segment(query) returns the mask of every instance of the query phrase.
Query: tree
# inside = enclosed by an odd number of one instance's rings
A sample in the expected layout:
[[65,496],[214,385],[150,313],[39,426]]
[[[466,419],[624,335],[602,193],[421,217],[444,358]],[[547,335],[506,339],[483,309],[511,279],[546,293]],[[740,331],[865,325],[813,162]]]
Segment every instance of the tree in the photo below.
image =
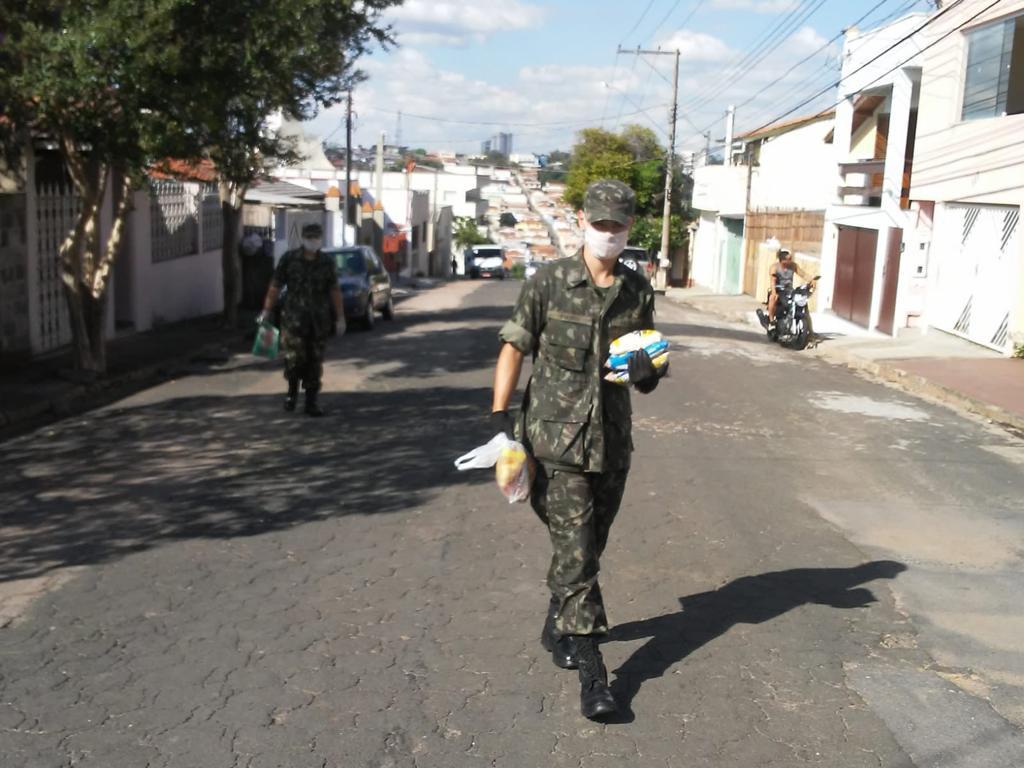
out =
[[601,129],[585,129],[579,133],[580,139],[574,148],[567,180],[566,200],[572,204],[581,207],[586,187],[593,181],[603,178],[615,178],[629,185],[636,193],[638,215],[660,214],[664,198],[665,160],[666,150],[659,145],[655,133],[644,126],[628,125],[618,134]]
[[267,128],[267,118],[276,113],[298,120],[308,119],[320,108],[338,103],[345,93],[366,77],[355,65],[372,43],[390,44],[389,29],[381,23],[380,13],[402,0],[362,0],[358,3],[339,3],[334,0],[207,0],[201,3],[183,3],[174,13],[174,31],[180,43],[175,60],[178,81],[203,83],[203,88],[180,92],[173,109],[180,123],[189,128],[180,154],[211,158],[218,169],[224,235],[222,249],[225,322],[236,325],[240,286],[237,241],[242,204],[247,188],[273,165],[287,164],[300,158],[292,141]]
[[[585,129],[579,133],[579,140],[573,148],[571,163],[566,183],[566,201],[578,208],[582,208],[584,193],[589,183],[604,178],[618,179],[631,186],[637,196],[637,214],[630,241],[656,251],[660,250],[666,168],[666,150],[659,144],[655,133],[644,126],[628,125],[618,134],[597,128]],[[672,206],[670,222],[670,241],[672,249],[681,247],[686,241],[690,213],[686,205],[684,193],[690,180],[683,176],[677,160],[673,170]]]
[[470,165],[485,166],[491,166],[503,168],[509,167],[510,163],[508,156],[498,151],[491,150],[482,157],[476,157],[470,160]]
[[[104,320],[108,282],[124,229],[131,191],[141,184],[153,159],[163,156],[166,138],[173,129],[162,110],[162,100],[171,87],[163,78],[163,67],[174,55],[167,45],[174,0],[140,4],[131,0],[100,0],[88,3],[41,1],[28,3],[4,3],[0,11],[0,64],[5,74],[0,80],[0,104],[4,118],[0,141],[11,167],[22,162],[23,150],[35,136],[53,140],[64,159],[73,186],[81,200],[81,209],[58,251],[63,290],[68,305],[76,370],[93,374],[103,373],[106,366]],[[106,239],[100,228],[101,206],[109,184],[113,186],[113,221]]]
[[474,245],[484,244],[490,242],[488,238],[480,233],[477,225],[472,217],[457,217],[455,220],[455,226],[452,237],[453,241],[459,248],[464,249],[468,248]]

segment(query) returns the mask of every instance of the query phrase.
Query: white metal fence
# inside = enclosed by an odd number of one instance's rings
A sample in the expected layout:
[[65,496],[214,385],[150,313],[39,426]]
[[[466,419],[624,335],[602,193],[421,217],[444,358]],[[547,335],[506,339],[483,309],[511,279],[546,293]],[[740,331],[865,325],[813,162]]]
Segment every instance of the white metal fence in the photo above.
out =
[[36,318],[40,352],[50,351],[71,343],[72,336],[66,299],[63,292],[59,251],[61,245],[74,225],[77,216],[81,209],[81,200],[72,188],[54,184],[37,186],[36,221],[37,233],[35,258],[32,263],[37,272],[35,282],[39,311]]

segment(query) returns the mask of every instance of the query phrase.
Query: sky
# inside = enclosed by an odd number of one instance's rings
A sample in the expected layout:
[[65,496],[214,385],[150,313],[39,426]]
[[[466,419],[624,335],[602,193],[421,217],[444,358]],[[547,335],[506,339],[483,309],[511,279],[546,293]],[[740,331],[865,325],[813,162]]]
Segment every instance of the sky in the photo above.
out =
[[[707,133],[713,145],[724,138],[726,108],[736,106],[736,132],[759,128],[837,80],[842,56],[842,31],[856,22],[862,31],[910,13],[931,10],[931,0],[579,0],[408,0],[385,16],[393,28],[396,46],[375,50],[359,62],[368,79],[353,91],[354,146],[373,146],[382,131],[393,144],[399,131],[402,146],[467,153],[479,152],[482,141],[501,131],[513,133],[513,152],[545,153],[558,149],[570,151],[579,129],[596,126],[615,131],[632,122],[649,127],[668,145],[673,55],[619,54],[618,49],[680,51],[678,150],[703,149]],[[344,144],[344,105],[323,111],[304,126],[307,132],[334,143]],[[829,91],[791,117],[830,106],[835,96]]]

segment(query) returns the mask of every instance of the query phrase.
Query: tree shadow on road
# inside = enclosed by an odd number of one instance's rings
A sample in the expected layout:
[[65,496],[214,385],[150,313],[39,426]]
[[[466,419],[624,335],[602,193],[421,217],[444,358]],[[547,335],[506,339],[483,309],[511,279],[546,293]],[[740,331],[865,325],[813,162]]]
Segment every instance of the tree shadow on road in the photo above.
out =
[[63,566],[99,563],[181,539],[250,536],[344,515],[391,513],[428,504],[437,494],[494,481],[488,472],[457,473],[452,460],[488,437],[480,429],[490,396],[489,388],[435,387],[382,392],[325,393],[324,403],[333,410],[322,420],[282,412],[280,396],[197,396],[93,414],[86,420],[68,420],[34,436],[0,446],[4,474],[0,484],[0,581],[37,576]]
[[848,568],[800,568],[738,578],[715,590],[679,598],[682,610],[646,620],[632,622],[612,628],[608,642],[651,638],[616,669],[611,688],[623,711],[617,722],[632,722],[631,704],[644,682],[662,677],[673,666],[698,649],[722,635],[736,624],[761,624],[804,605],[818,604],[840,609],[861,608],[876,602],[873,592],[858,585],[878,579],[893,579],[908,567],[902,563],[891,561],[874,561]]

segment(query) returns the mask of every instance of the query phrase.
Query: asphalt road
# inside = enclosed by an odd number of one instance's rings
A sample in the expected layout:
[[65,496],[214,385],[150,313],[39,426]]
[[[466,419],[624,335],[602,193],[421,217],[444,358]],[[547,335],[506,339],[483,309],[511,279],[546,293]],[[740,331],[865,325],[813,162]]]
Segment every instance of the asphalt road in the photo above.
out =
[[487,472],[456,473],[451,460],[484,440],[497,328],[507,315],[517,283],[449,284],[404,302],[396,320],[365,334],[354,330],[331,346],[322,421],[281,412],[281,374],[273,365],[244,357],[190,374],[105,409],[0,445],[0,697],[0,766],[386,768],[621,766],[996,768],[1024,765],[1024,664],[1022,443],[1007,434],[814,359],[768,345],[757,332],[660,303],[658,323],[675,343],[671,376],[649,397],[635,396],[635,465],[603,565],[602,585],[614,630],[603,648],[625,714],[614,724],[594,724],[579,717],[576,674],[555,669],[537,643],[546,603],[547,538],[527,506],[505,504]]

